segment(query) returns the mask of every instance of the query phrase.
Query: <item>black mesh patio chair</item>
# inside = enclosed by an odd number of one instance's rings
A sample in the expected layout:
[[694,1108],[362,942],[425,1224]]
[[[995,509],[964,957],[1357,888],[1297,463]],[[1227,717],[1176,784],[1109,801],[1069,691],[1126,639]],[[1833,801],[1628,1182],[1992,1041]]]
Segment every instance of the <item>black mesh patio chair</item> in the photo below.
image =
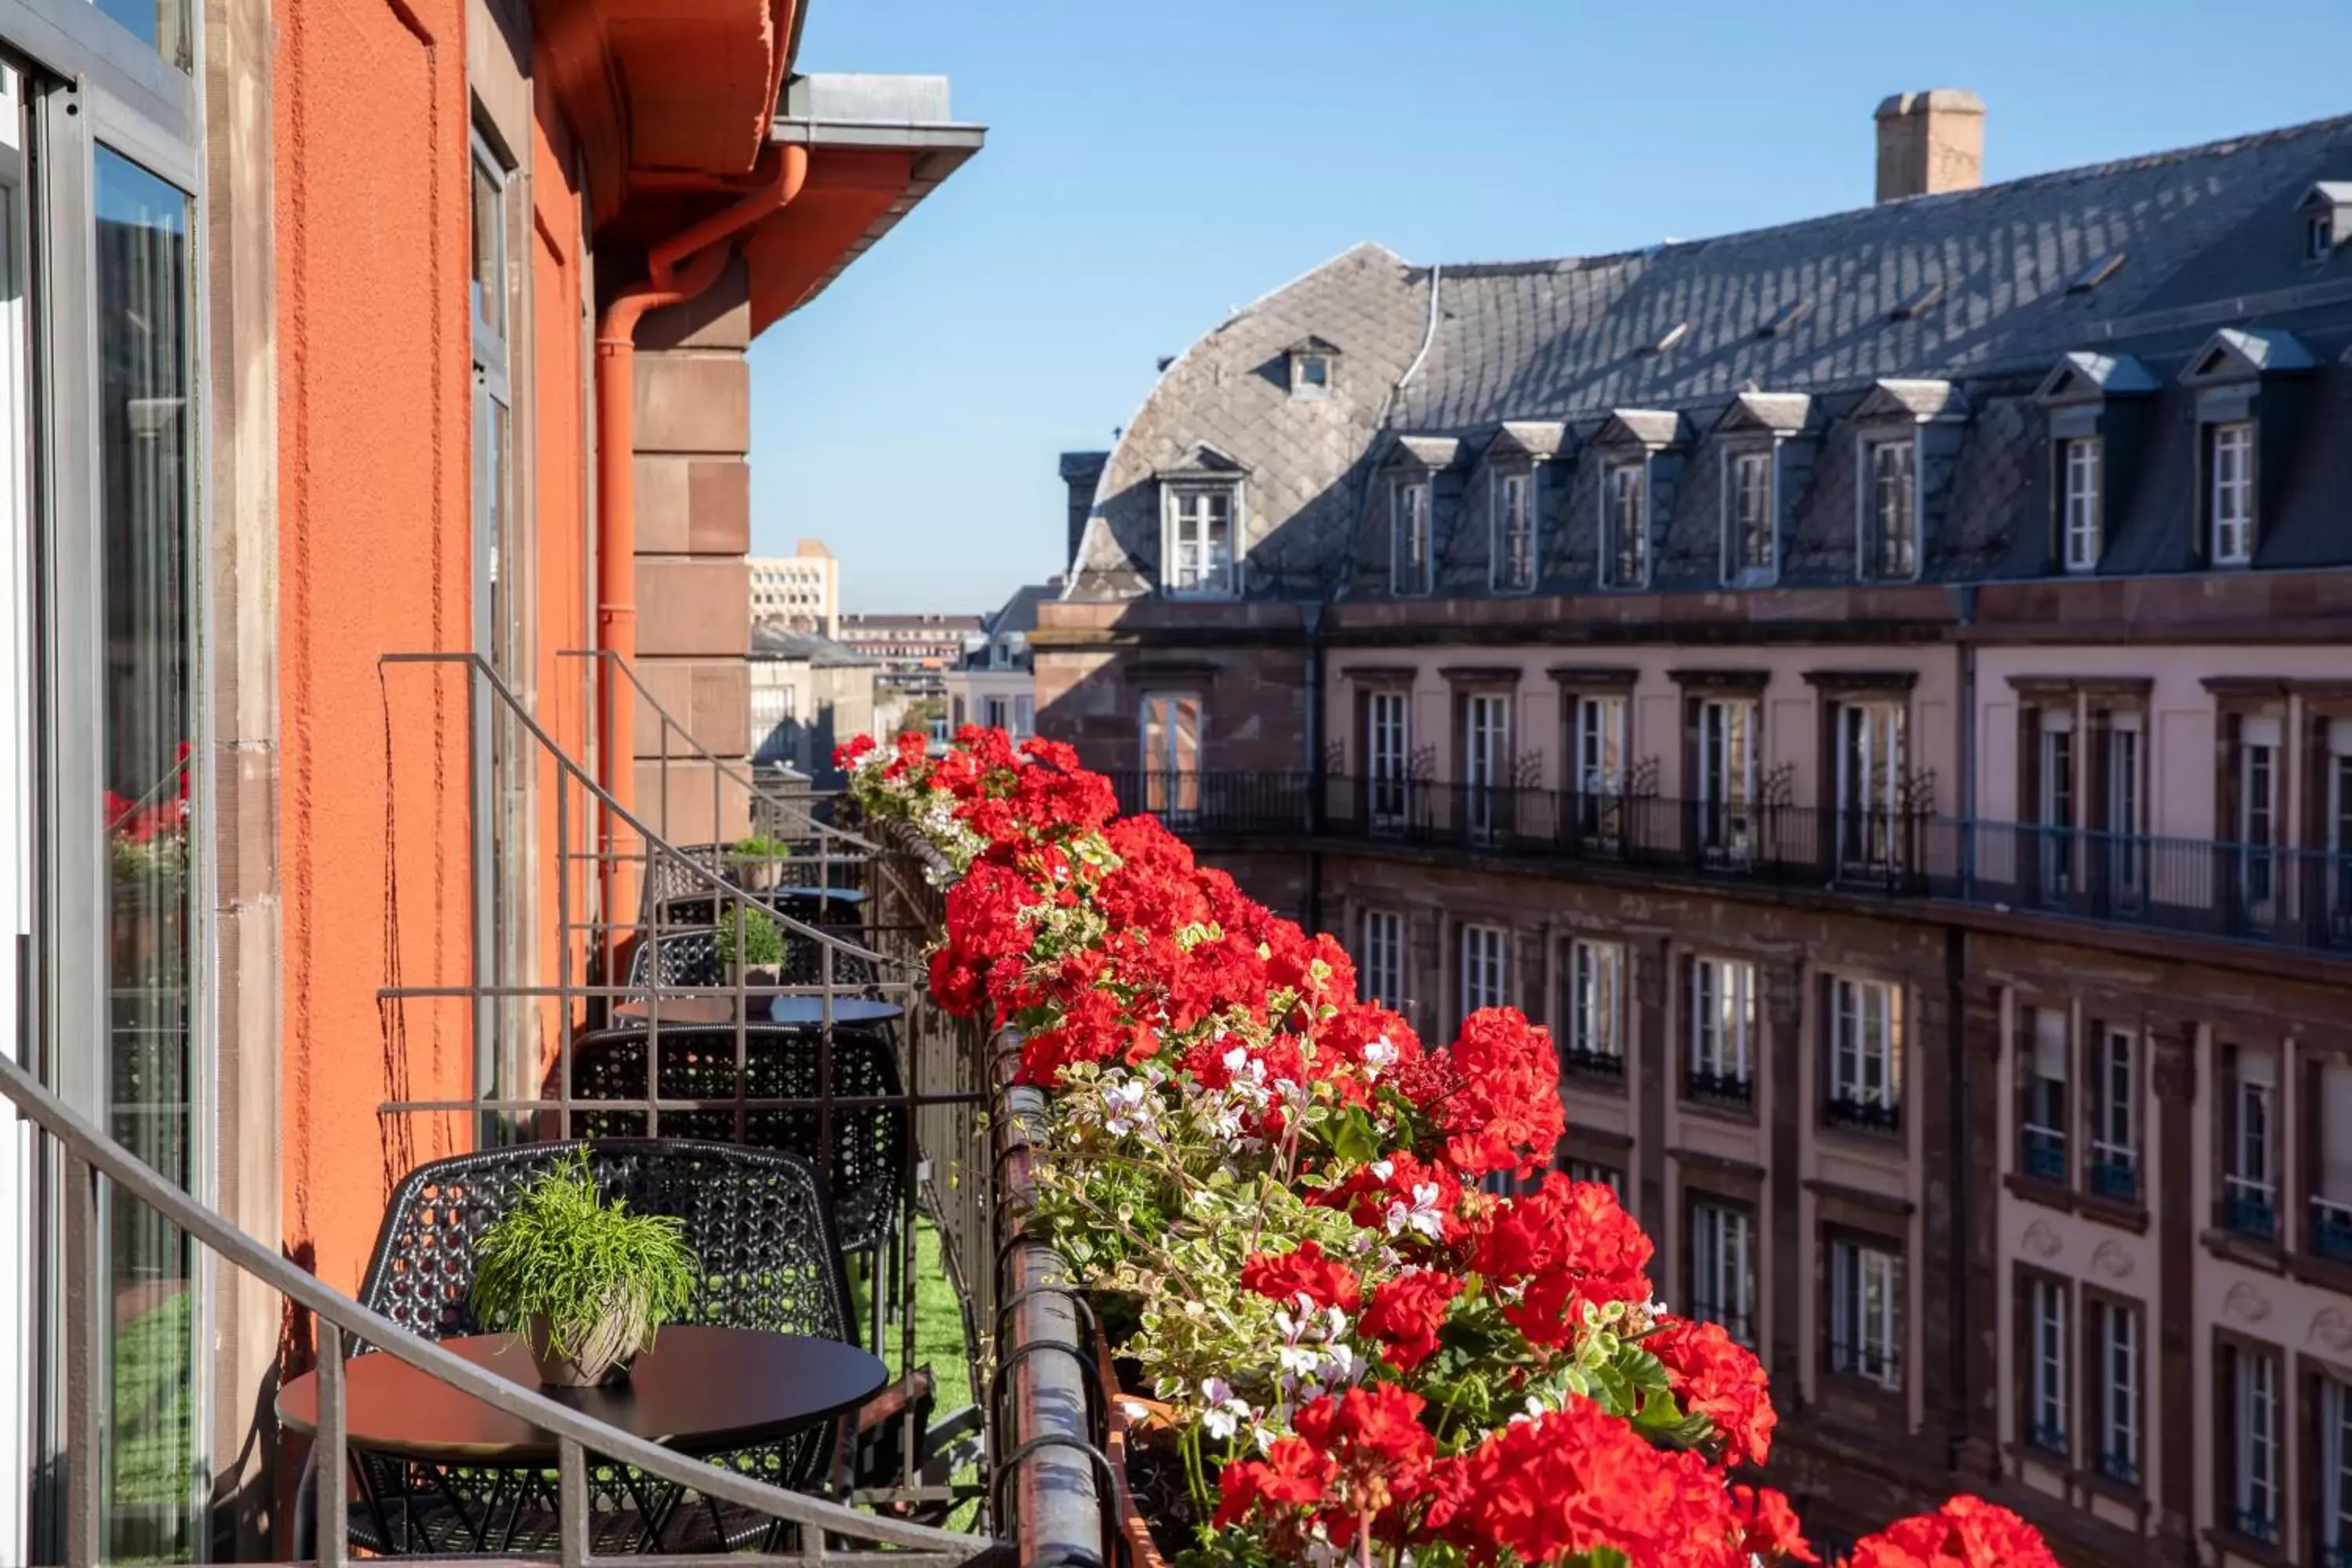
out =
[[[656,1099],[717,1102],[705,1110],[662,1111],[657,1127],[662,1135],[782,1150],[821,1161],[826,1169],[836,1228],[845,1251],[882,1250],[896,1232],[909,1127],[906,1105],[869,1103],[833,1111],[829,1142],[818,1108],[738,1110],[737,1030],[734,1026],[662,1025],[656,1035],[642,1027],[604,1029],[579,1036],[572,1046],[572,1096],[580,1100],[644,1100],[648,1051],[658,1057]],[[815,1026],[749,1024],[742,1026],[741,1100],[817,1100],[826,1088],[821,1078],[823,1034]],[[840,1025],[834,1029],[829,1096],[835,1100],[896,1100],[902,1091],[896,1055],[887,1034],[866,1026]],[[648,1130],[645,1110],[618,1108],[573,1111],[573,1131],[591,1138],[641,1136]]]
[[[697,1293],[682,1321],[854,1341],[850,1293],[826,1181],[811,1160],[785,1151],[659,1138],[529,1143],[435,1161],[411,1171],[392,1195],[361,1292],[362,1302],[412,1331],[436,1340],[482,1331],[469,1304],[478,1241],[528,1185],[581,1148],[601,1189],[635,1212],[678,1217],[700,1268]],[[355,1455],[364,1494],[350,1510],[352,1542],[375,1552],[542,1554],[557,1547],[552,1471],[424,1464],[381,1455]],[[820,1424],[781,1441],[715,1457],[712,1461],[790,1489],[812,1490],[824,1481],[841,1443],[841,1422]],[[620,1549],[645,1532],[645,1503],[661,1486],[625,1466],[592,1464],[592,1531],[599,1551]],[[663,1548],[716,1550],[770,1533],[770,1521],[690,1498],[670,1513]]]
[[[730,985],[719,932],[713,928],[663,931],[656,937],[637,941],[631,953],[628,985],[635,990],[656,984],[671,989],[719,989]],[[823,984],[825,980],[825,961],[822,943],[790,933],[785,936],[785,956],[778,976],[784,985],[802,986]],[[831,976],[834,985],[849,989],[876,984],[874,966],[869,959],[835,949],[832,953]]]

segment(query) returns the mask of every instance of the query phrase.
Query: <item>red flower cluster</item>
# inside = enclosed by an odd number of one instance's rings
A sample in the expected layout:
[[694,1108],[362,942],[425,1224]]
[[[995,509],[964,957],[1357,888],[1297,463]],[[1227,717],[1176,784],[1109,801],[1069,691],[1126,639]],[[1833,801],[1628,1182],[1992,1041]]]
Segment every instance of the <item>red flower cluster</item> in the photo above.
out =
[[1671,1392],[1685,1413],[1706,1415],[1714,1424],[1724,1445],[1723,1462],[1729,1465],[1766,1463],[1777,1418],[1769,1402],[1768,1381],[1758,1357],[1731,1340],[1720,1324],[1670,1318],[1640,1342],[1664,1364]]
[[1955,1496],[1937,1511],[1900,1521],[1858,1544],[1848,1561],[1851,1568],[2059,1568],[2057,1560],[2035,1530],[2012,1511],[1971,1495]]
[[1584,1304],[1648,1303],[1652,1287],[1645,1272],[1653,1245],[1605,1184],[1573,1181],[1550,1172],[1536,1192],[1499,1209],[1473,1245],[1475,1267],[1490,1282],[1520,1292],[1504,1307],[1505,1316],[1535,1345],[1565,1344],[1582,1324]]
[[1240,1277],[1243,1288],[1288,1306],[1303,1299],[1318,1309],[1335,1307],[1353,1314],[1360,1301],[1360,1285],[1356,1272],[1340,1261],[1325,1257],[1319,1245],[1310,1238],[1293,1251],[1279,1255],[1259,1253],[1246,1260]]
[[[1221,1103],[1242,1128],[1234,1150],[1268,1150],[1305,1125],[1325,1142],[1283,1142],[1308,1202],[1345,1213],[1370,1243],[1352,1263],[1311,1240],[1244,1261],[1242,1287],[1273,1301],[1345,1312],[1372,1359],[1355,1385],[1318,1394],[1288,1415],[1292,1431],[1222,1468],[1214,1527],[1255,1531],[1269,1561],[1302,1561],[1312,1540],[1345,1551],[1366,1530],[1388,1547],[1448,1543],[1475,1563],[1544,1564],[1608,1547],[1646,1568],[1748,1568],[1750,1563],[1815,1563],[1785,1497],[1727,1480],[1732,1468],[1766,1462],[1776,1422],[1761,1365],[1717,1326],[1663,1316],[1637,1342],[1658,1358],[1677,1408],[1707,1419],[1712,1435],[1694,1449],[1655,1446],[1629,1420],[1583,1398],[1483,1434],[1447,1429],[1407,1383],[1426,1378],[1454,1313],[1499,1313],[1523,1341],[1498,1364],[1516,1376],[1577,1343],[1587,1306],[1629,1303],[1633,1331],[1648,1321],[1650,1242],[1607,1187],[1548,1173],[1533,1193],[1505,1198],[1476,1190],[1480,1177],[1544,1167],[1564,1130],[1556,1058],[1548,1034],[1509,1008],[1475,1013],[1451,1048],[1428,1053],[1399,1016],[1357,996],[1354,967],[1337,942],[1274,916],[1149,816],[1115,820],[1112,792],[1065,746],[967,728],[943,757],[905,734],[885,758],[863,737],[838,752],[870,803],[895,804],[970,867],[948,895],[946,939],[932,959],[932,989],[945,1006],[1022,1027],[1025,1078],[1050,1086],[1078,1063],[1142,1065]],[[1855,1568],[2056,1568],[2046,1546],[2015,1514],[1965,1496],[1860,1543]],[[1490,1315],[1455,1342],[1473,1347],[1497,1339]],[[938,826],[944,796],[957,830]]]

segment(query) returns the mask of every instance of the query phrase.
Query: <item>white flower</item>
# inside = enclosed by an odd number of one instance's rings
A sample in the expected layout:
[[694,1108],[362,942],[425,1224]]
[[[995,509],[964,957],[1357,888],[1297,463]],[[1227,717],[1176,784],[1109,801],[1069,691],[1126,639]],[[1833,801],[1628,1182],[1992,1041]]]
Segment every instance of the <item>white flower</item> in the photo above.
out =
[[1400,1054],[1396,1046],[1384,1035],[1364,1047],[1363,1060],[1370,1072],[1366,1075],[1370,1078],[1396,1062]]
[[1236,1047],[1223,1054],[1222,1062],[1228,1073],[1239,1074],[1244,1070],[1249,1060],[1245,1047]]
[[1351,1347],[1343,1342],[1327,1346],[1319,1372],[1320,1378],[1328,1383],[1341,1384],[1353,1384],[1360,1378],[1365,1369],[1363,1361]]
[[1439,1206],[1440,1189],[1436,1184],[1415,1184],[1412,1190],[1410,1205],[1402,1200],[1392,1201],[1388,1206],[1385,1217],[1388,1233],[1395,1237],[1409,1228],[1436,1242],[1444,1240],[1444,1216]]
[[1310,1376],[1320,1367],[1323,1359],[1320,1352],[1312,1348],[1294,1344],[1284,1346],[1278,1352],[1278,1364],[1285,1373],[1301,1378]]

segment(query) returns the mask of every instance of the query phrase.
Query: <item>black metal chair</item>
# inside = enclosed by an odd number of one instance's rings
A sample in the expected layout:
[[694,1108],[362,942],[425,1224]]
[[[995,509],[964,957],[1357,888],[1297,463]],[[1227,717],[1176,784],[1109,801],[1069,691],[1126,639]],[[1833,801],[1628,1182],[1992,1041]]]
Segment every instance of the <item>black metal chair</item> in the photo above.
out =
[[[719,989],[730,985],[726,962],[732,954],[723,952],[719,931],[707,928],[663,931],[657,936],[637,941],[631,951],[628,984],[634,990],[657,985],[675,989]],[[794,986],[820,985],[825,982],[825,959],[820,943],[787,934],[784,959],[779,973],[780,984]],[[837,987],[866,987],[877,983],[873,963],[862,956],[835,950],[832,955],[831,980]]]
[[[640,1026],[593,1031],[575,1038],[572,1054],[572,1097],[583,1100],[641,1101],[646,1098],[647,1055],[656,1058],[656,1099],[706,1102],[706,1109],[662,1111],[657,1126],[662,1134],[791,1152],[824,1163],[839,1236],[845,1252],[870,1252],[877,1284],[900,1219],[909,1126],[895,1051],[886,1033],[857,1026],[834,1027],[829,1085],[824,1080],[824,1031],[814,1026],[747,1023],[741,1029],[743,1071],[738,1073],[738,1031],[733,1026],[663,1026],[656,1033]],[[572,1131],[592,1138],[641,1136],[648,1131],[645,1110],[619,1108],[573,1111]],[[738,1099],[864,1101],[846,1109],[733,1109]],[[878,1328],[879,1312],[868,1315],[868,1329]]]
[[[436,1340],[480,1331],[469,1301],[479,1239],[526,1187],[580,1148],[603,1191],[637,1212],[678,1217],[701,1268],[699,1285],[685,1321],[855,1342],[850,1292],[827,1183],[810,1159],[784,1151],[664,1138],[527,1143],[436,1161],[413,1170],[399,1184],[387,1209],[360,1295],[363,1303],[412,1331]],[[380,1455],[354,1455],[364,1497],[350,1512],[352,1542],[377,1552],[547,1552],[556,1547],[552,1474],[484,1467],[428,1465]],[[711,1460],[786,1489],[812,1489],[824,1480],[840,1446],[838,1421]],[[597,1550],[614,1550],[644,1534],[648,1523],[646,1499],[660,1489],[626,1466],[593,1464],[591,1488]],[[666,1515],[665,1548],[719,1549],[768,1532],[770,1521],[689,1498]]]

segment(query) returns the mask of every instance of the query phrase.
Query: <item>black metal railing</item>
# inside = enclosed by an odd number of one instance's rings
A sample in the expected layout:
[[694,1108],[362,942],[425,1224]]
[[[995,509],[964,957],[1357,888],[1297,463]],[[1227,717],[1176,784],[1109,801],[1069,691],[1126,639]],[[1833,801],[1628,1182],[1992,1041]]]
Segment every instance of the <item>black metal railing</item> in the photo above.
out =
[[1885,1098],[1854,1093],[1832,1092],[1824,1104],[1823,1115],[1826,1124],[1843,1129],[1885,1136],[1899,1135],[1902,1126],[1900,1103]]
[[2068,1180],[2068,1160],[2064,1132],[2048,1128],[2028,1125],[2021,1129],[2021,1167],[2025,1174],[2037,1180],[2063,1184]]
[[1123,809],[1160,815],[1180,832],[1203,836],[1317,837],[1424,848],[1895,898],[1950,900],[1993,910],[2037,911],[2120,925],[2352,955],[2352,853],[1966,820],[1927,813],[1700,800],[1301,772],[1129,772],[1110,774]]
[[1594,1050],[1567,1045],[1559,1050],[1563,1074],[1621,1081],[1626,1070],[1622,1052]]
[[1683,1076],[1683,1096],[1691,1102],[1747,1109],[1753,1103],[1752,1079],[1743,1072],[1714,1071],[1688,1066]]
[[2337,1260],[2352,1261],[2352,1205],[2315,1194],[2310,1200],[2306,1248],[2315,1256]]
[[2095,1143],[2092,1150],[2087,1173],[2089,1189],[2095,1196],[2121,1203],[2137,1203],[2140,1196],[2137,1156],[2133,1151],[2104,1147]]

